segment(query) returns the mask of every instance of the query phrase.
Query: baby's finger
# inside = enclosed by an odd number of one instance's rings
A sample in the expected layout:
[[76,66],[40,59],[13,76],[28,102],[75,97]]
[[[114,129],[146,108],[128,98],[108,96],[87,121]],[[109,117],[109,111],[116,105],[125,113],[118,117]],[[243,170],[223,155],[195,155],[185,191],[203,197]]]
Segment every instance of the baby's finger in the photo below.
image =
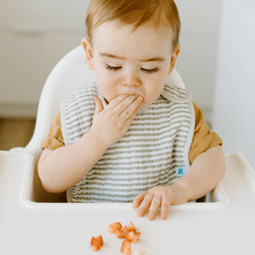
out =
[[143,192],[142,192],[137,195],[134,199],[132,204],[133,208],[135,208],[139,207],[140,204],[144,198],[147,193],[147,191]]
[[140,96],[138,96],[126,109],[122,112],[120,116],[123,122],[125,122],[129,120],[130,118],[132,119],[134,114],[136,114],[139,108],[139,106],[143,100],[144,99]]
[[141,204],[139,209],[138,216],[143,217],[146,213],[150,206],[153,199],[154,195],[153,193],[147,193],[147,194],[143,200]]
[[154,220],[156,218],[158,211],[158,210],[161,204],[162,200],[162,199],[161,195],[155,195],[153,199],[150,207],[148,219],[150,220]]
[[161,208],[161,218],[162,220],[166,220],[168,215],[170,206],[170,202],[165,198],[167,197],[163,197],[162,199]]
[[133,104],[133,103],[139,95],[130,95],[128,96],[123,100],[113,109],[112,108],[112,112],[114,112],[117,116],[121,116],[122,113],[126,111],[131,104]]
[[107,108],[108,110],[112,110],[116,108],[120,103],[128,97],[128,95],[120,94],[122,95],[120,95],[115,98],[108,104]]
[[95,97],[94,100],[96,106],[95,107],[95,115],[96,115],[102,111],[103,110],[104,110],[103,104],[101,100],[102,99],[100,99],[97,97]]
[[125,121],[125,124],[130,126],[135,117],[139,110],[139,106],[138,106],[131,116]]

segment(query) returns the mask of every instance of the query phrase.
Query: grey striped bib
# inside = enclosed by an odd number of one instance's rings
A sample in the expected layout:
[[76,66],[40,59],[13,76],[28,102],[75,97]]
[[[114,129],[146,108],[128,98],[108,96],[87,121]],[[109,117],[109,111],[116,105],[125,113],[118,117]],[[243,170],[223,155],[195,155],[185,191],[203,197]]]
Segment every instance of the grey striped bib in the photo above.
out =
[[[123,138],[108,148],[100,160],[94,166],[83,179],[68,190],[68,202],[132,202],[135,196],[139,193],[147,190],[155,186],[164,185],[171,185],[187,171],[189,167],[189,160],[188,155],[194,132],[194,111],[190,93],[186,90],[166,85],[160,97],[153,103],[145,109],[141,109],[134,119],[129,129]],[[61,123],[64,140],[66,145],[74,143],[80,139],[84,134],[90,130],[95,109],[94,97],[100,97],[105,105],[105,101],[99,93],[95,84],[92,84],[79,89],[65,100],[62,105],[61,112]]]

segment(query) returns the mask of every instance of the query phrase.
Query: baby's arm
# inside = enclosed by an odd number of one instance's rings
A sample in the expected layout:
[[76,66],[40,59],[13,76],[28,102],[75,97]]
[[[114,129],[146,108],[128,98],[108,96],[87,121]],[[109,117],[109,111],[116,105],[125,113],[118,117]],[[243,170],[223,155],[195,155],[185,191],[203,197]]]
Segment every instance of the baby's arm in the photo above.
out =
[[44,188],[47,191],[51,193],[60,193],[66,190],[71,187],[82,179],[93,166],[101,157],[107,148],[105,148],[98,138],[91,133],[92,132],[87,132],[78,142],[71,145],[64,146],[59,148],[55,150],[48,149],[44,149],[39,161],[38,168],[38,172]]
[[166,219],[168,214],[169,206],[172,205],[182,204],[202,197],[214,189],[222,178],[225,172],[225,160],[222,148],[218,145],[208,150],[201,154],[195,159],[188,172],[181,178],[172,185],[168,186],[158,186],[137,195],[133,202],[133,207],[136,208],[140,206],[138,216],[144,216],[149,208],[149,220],[155,220],[159,207],[161,207],[161,218]]
[[191,166],[189,171],[175,183],[181,186],[188,191],[188,201],[195,200],[202,197],[213,190],[218,184],[223,177],[225,173],[225,157],[221,146],[217,145],[201,154],[196,158]]
[[134,95],[129,96],[125,95],[120,95],[110,102],[108,106],[104,109],[100,99],[96,98],[96,108],[92,126],[90,131],[85,134],[79,141],[73,144],[61,147],[53,151],[49,149],[45,149],[40,158],[38,166],[38,172],[44,188],[49,192],[54,193],[59,193],[68,189],[81,180],[90,170],[102,156],[109,146],[118,141],[126,133],[142,102],[142,98]]

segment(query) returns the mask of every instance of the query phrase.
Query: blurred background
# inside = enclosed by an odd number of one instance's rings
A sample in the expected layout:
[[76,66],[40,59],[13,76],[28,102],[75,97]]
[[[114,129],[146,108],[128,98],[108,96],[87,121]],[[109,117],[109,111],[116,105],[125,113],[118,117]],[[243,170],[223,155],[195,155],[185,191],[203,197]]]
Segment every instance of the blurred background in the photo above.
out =
[[[182,49],[177,64],[177,68],[182,77],[187,88],[192,92],[194,101],[203,111],[209,126],[223,138],[225,153],[242,152],[255,169],[255,28],[255,0],[175,0],[181,16],[182,26],[180,41]],[[8,150],[14,147],[25,146],[32,136],[36,119],[37,109],[41,91],[48,76],[59,60],[67,53],[80,44],[81,38],[86,37],[85,20],[85,15],[90,0],[46,0],[42,1],[34,0],[1,0],[0,5],[0,150]]]

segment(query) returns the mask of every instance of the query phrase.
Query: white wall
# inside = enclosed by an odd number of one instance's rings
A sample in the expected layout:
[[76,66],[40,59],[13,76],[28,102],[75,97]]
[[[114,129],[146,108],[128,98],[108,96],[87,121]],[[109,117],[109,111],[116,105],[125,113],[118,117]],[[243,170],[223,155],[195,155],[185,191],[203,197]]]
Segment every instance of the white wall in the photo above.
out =
[[194,101],[203,109],[206,115],[207,119],[212,120],[210,115],[213,104],[213,96],[215,83],[216,61],[218,46],[219,27],[220,19],[221,0],[194,0],[190,1],[184,0],[176,0],[179,10],[182,22],[181,41],[182,50],[179,59],[177,63],[177,67],[183,78],[186,85],[192,92]]
[[224,151],[234,153],[239,152],[243,153],[255,170],[255,0],[223,0],[223,16],[220,37],[220,42],[217,75],[217,82],[215,98],[214,117],[214,128],[222,137],[224,141]]
[[[64,0],[46,0],[40,1],[22,0],[1,0],[0,5],[0,85],[0,116],[7,115],[35,115],[37,105],[41,91],[47,77],[54,66],[68,51],[80,44],[80,40],[85,34],[85,28],[84,23],[86,10],[89,3],[89,0],[76,0],[72,1]],[[208,118],[210,118],[209,112],[212,108],[215,77],[215,69],[218,35],[220,4],[220,0],[194,0],[190,1],[184,0],[175,0],[179,9],[182,21],[181,41],[182,51],[177,63],[177,67],[183,78],[186,85],[192,92],[195,101],[206,113]]]
[[0,66],[0,116],[35,116],[37,106],[42,88],[49,73],[60,59],[68,52],[75,47],[80,44],[81,38],[85,36],[85,15],[89,1],[83,0],[76,0],[72,1],[66,0],[42,0],[44,1],[18,0],[0,0]]

